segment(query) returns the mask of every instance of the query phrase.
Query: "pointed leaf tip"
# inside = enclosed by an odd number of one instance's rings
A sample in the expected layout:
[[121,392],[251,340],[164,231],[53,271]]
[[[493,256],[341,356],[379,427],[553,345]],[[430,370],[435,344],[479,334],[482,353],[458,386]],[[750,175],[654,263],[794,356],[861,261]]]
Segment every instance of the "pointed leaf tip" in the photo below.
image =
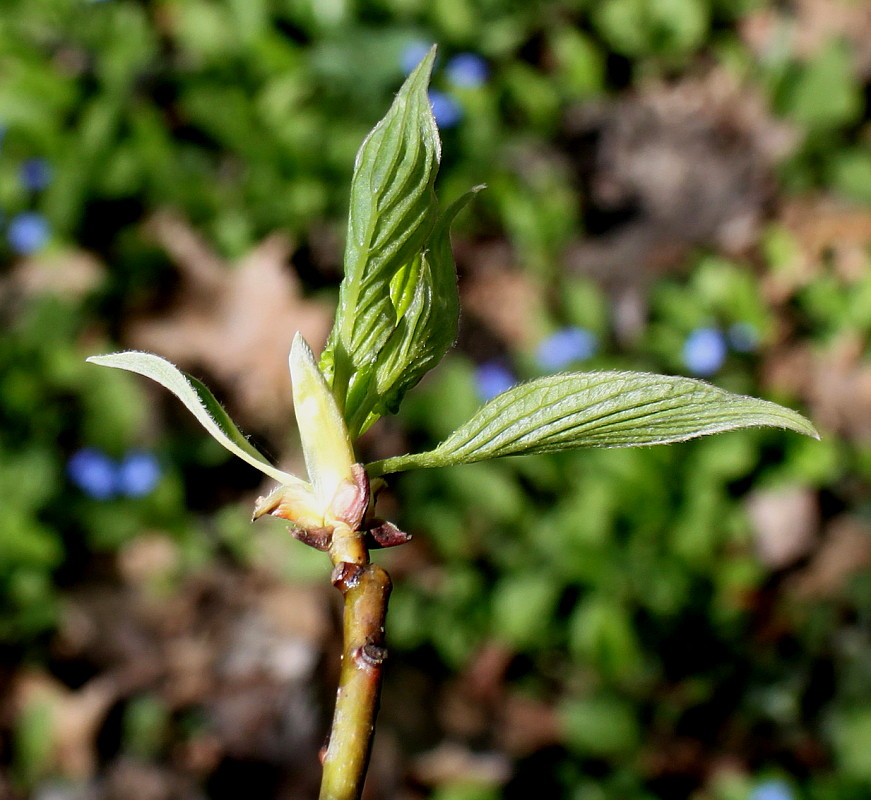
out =
[[295,412],[304,456],[310,480],[322,505],[325,509],[344,483],[353,481],[354,457],[349,435],[343,418],[335,399],[322,374],[311,349],[301,334],[297,333],[292,344],[289,359]]
[[384,370],[391,371],[387,361],[399,351],[409,347],[416,327],[407,312],[429,304],[420,263],[440,214],[433,187],[441,154],[441,144],[427,91],[436,51],[434,46],[404,81],[386,115],[366,137],[357,155],[352,183],[344,264],[345,268],[335,323],[320,363],[354,438],[398,400],[392,381],[385,385]]

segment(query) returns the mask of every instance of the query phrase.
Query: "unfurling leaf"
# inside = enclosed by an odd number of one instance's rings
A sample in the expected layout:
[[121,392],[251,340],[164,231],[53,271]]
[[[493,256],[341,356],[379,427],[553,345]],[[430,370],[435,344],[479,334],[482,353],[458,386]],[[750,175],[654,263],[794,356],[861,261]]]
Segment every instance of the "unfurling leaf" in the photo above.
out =
[[450,245],[450,226],[456,216],[481,187],[476,187],[449,206],[440,216],[421,255],[398,273],[391,289],[397,314],[396,326],[380,351],[374,366],[374,378],[366,383],[369,393],[362,403],[356,416],[349,417],[349,425],[354,431],[364,432],[379,416],[396,411],[406,392],[418,383],[425,374],[439,363],[456,339],[459,315],[459,302],[456,271]]
[[367,466],[370,477],[414,468],[445,466],[513,455],[554,452],[581,447],[611,447],[665,444],[734,429],[765,426],[789,429],[817,438],[818,434],[809,421],[797,413],[769,401],[733,394],[710,384],[690,378],[627,372],[591,372],[550,376],[521,384],[492,399],[433,451],[390,458]]
[[409,347],[406,337],[418,334],[419,325],[408,316],[421,313],[420,307],[434,287],[421,286],[425,269],[427,243],[439,216],[433,186],[440,156],[440,141],[426,90],[435,55],[434,48],[409,76],[396,97],[390,110],[365,140],[357,156],[352,184],[345,262],[345,277],[341,286],[336,320],[320,364],[354,437],[397,401],[391,393],[393,383],[384,384],[382,367],[389,353]]
[[143,375],[162,385],[178,397],[210,434],[223,446],[232,453],[275,480],[286,485],[304,484],[301,480],[272,466],[261,453],[254,448],[232,421],[223,408],[206,386],[196,379],[184,373],[168,361],[155,355],[137,351],[128,351],[101,356],[92,356],[86,361],[99,365],[117,368]]

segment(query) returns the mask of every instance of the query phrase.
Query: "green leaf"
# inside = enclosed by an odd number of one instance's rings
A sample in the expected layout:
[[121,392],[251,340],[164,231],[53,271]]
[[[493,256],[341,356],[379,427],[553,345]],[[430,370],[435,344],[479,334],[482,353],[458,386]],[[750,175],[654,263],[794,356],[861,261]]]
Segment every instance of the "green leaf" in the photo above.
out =
[[846,44],[833,39],[813,58],[799,68],[793,76],[793,81],[783,87],[779,105],[799,123],[816,130],[830,130],[851,123],[862,114],[863,105],[861,85],[857,78],[850,49]]
[[459,301],[456,272],[450,242],[450,226],[456,215],[482,187],[476,187],[449,206],[440,216],[421,255],[397,273],[391,285],[391,298],[397,313],[396,326],[379,352],[374,366],[373,379],[366,383],[368,394],[357,407],[357,413],[349,418],[349,427],[356,433],[362,433],[381,415],[395,412],[405,394],[431,369],[438,364],[456,339],[459,319]]
[[[345,277],[341,285],[337,317],[320,365],[346,418],[352,435],[357,435],[385,401],[376,373],[382,362],[384,347],[422,297],[416,270],[423,272],[421,257],[439,215],[433,187],[440,157],[440,140],[426,89],[435,56],[434,47],[403,84],[388,113],[366,138],[357,156],[351,190],[348,235],[345,254]],[[417,328],[413,322],[405,326],[412,331]]]
[[515,386],[487,403],[466,423],[432,451],[386,459],[367,466],[370,477],[414,468],[446,466],[511,455],[555,452],[580,447],[613,447],[664,444],[739,428],[766,426],[785,428],[818,438],[817,432],[808,420],[795,412],[768,401],[736,395],[702,381],[681,377],[628,372],[592,372],[549,376]]
[[285,485],[302,484],[301,480],[272,466],[261,453],[251,445],[207,387],[195,378],[182,372],[171,363],[156,355],[137,351],[128,351],[101,356],[92,356],[86,361],[99,365],[121,369],[145,376],[160,384],[177,396],[211,435],[223,446],[232,453],[275,480]]

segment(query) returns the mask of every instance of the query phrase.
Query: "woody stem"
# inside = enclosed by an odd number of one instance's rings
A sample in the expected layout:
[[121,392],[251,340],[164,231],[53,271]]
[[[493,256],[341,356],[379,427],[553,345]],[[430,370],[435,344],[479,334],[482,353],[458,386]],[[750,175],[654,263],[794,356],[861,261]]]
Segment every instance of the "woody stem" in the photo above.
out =
[[384,627],[391,582],[386,570],[370,562],[362,533],[345,530],[334,536],[330,554],[334,564],[332,583],[343,593],[343,652],[339,686],[330,737],[323,759],[323,774],[319,800],[360,800],[370,753],[376,713],[378,708],[383,663],[386,658],[384,643]]

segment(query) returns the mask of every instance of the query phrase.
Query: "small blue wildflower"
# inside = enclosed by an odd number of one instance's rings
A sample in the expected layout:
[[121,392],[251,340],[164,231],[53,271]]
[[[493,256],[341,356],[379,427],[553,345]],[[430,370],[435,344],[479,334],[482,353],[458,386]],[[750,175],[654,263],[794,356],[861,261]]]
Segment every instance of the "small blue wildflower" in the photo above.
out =
[[23,186],[30,191],[40,191],[46,188],[50,182],[52,177],[52,168],[48,161],[42,158],[30,158],[23,162],[20,169],[20,179]]
[[478,366],[475,371],[475,379],[479,397],[484,401],[490,400],[515,385],[515,378],[509,369],[497,361],[489,361]]
[[450,59],[445,67],[446,77],[451,84],[458,88],[477,88],[485,84],[489,76],[489,68],[485,60],[476,54],[472,53],[461,53]]
[[71,481],[87,495],[98,500],[106,500],[115,496],[117,492],[116,469],[115,462],[107,455],[97,448],[87,447],[79,450],[70,457],[67,464],[67,473]]
[[727,352],[726,342],[722,332],[714,328],[698,328],[690,333],[683,346],[683,362],[685,366],[691,373],[701,376],[709,376],[715,374],[720,368],[725,360]]
[[795,796],[791,787],[783,780],[772,779],[764,781],[756,785],[752,791],[750,796],[750,800],[795,800]]
[[50,232],[48,222],[44,216],[37,212],[23,212],[16,215],[10,220],[7,232],[7,239],[13,250],[20,254],[25,255],[32,253],[42,248],[49,238]]
[[444,93],[437,90],[430,90],[429,94],[429,98],[435,120],[439,127],[447,129],[455,126],[460,120],[462,116],[462,109],[455,99]]
[[428,53],[432,45],[420,39],[415,39],[405,45],[400,55],[400,65],[404,74],[407,75],[411,73]]
[[536,350],[536,360],[540,368],[550,371],[556,371],[564,368],[573,362],[582,361],[587,359],[594,355],[597,349],[597,342],[595,334],[586,329],[577,327],[566,327],[556,332],[541,342]]
[[751,323],[745,322],[737,322],[730,326],[728,330],[728,337],[730,345],[736,352],[747,353],[755,351],[759,343],[759,334],[756,328]]
[[157,459],[153,454],[143,451],[133,450],[128,452],[118,466],[117,470],[116,479],[119,492],[129,497],[142,497],[151,493],[159,482],[161,475],[161,469]]

